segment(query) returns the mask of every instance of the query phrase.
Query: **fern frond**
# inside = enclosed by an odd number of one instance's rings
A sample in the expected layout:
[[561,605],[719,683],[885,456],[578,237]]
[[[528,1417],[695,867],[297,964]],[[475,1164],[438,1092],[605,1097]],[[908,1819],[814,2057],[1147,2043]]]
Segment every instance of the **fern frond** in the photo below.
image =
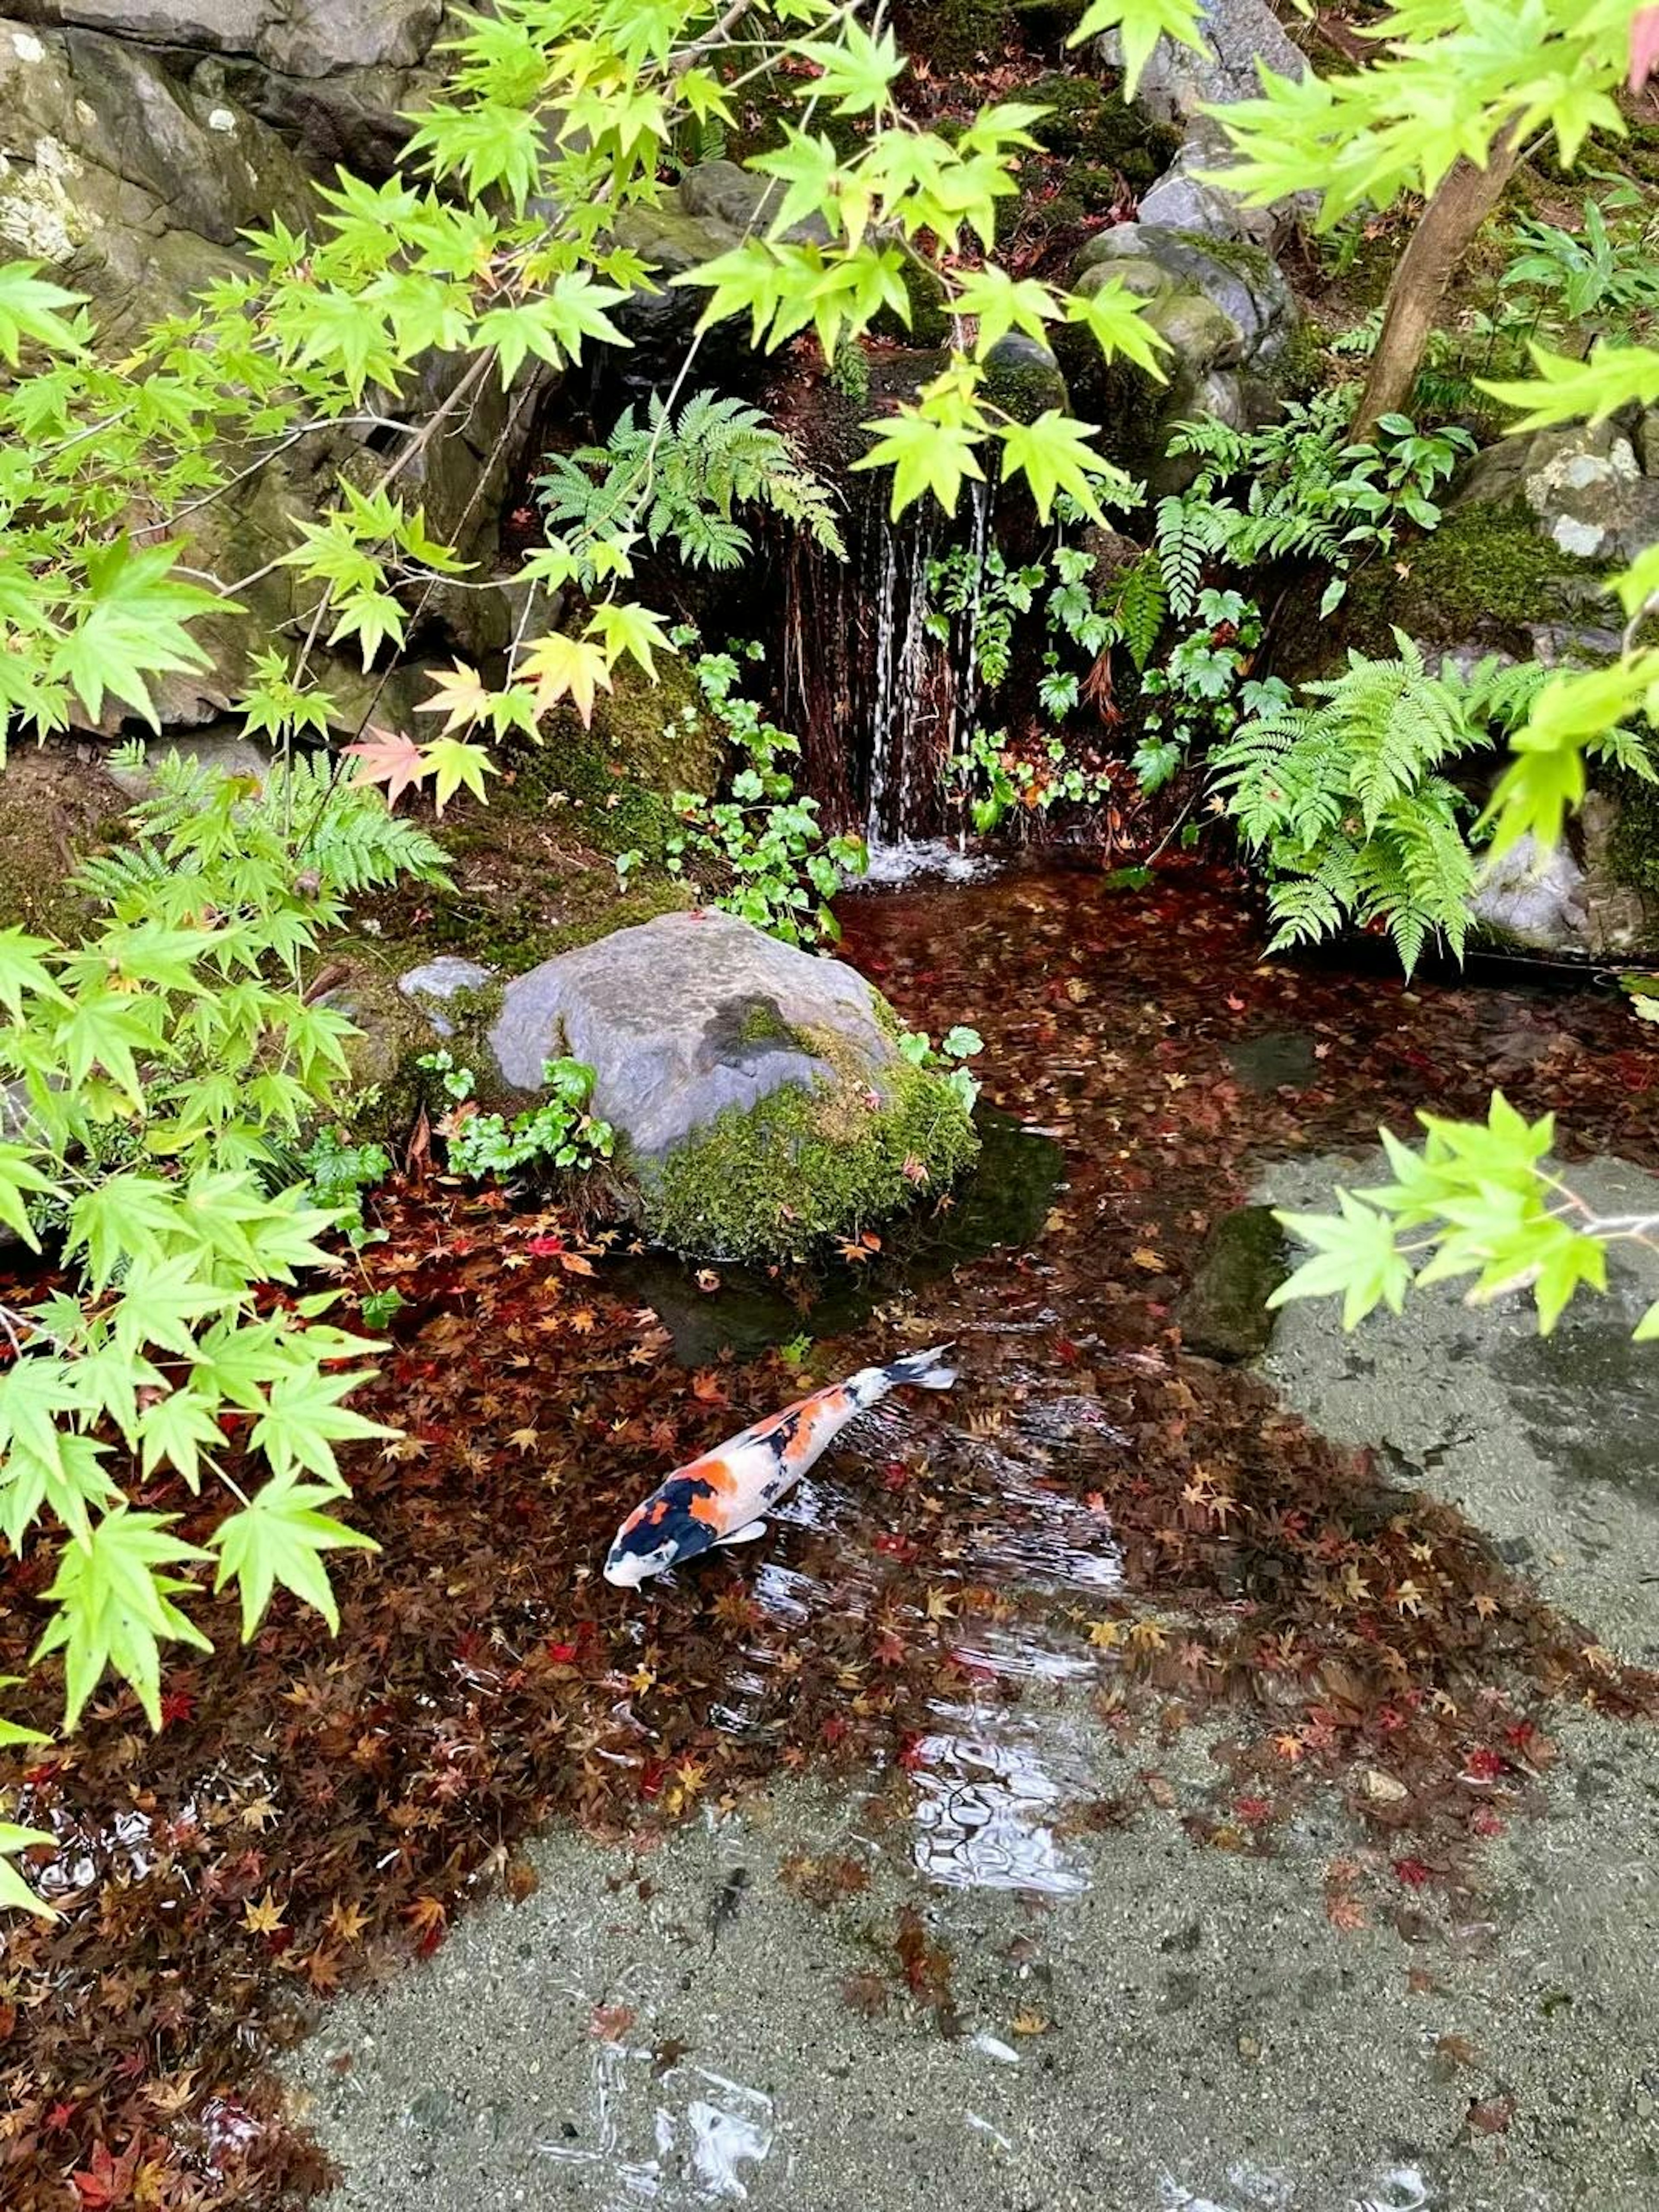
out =
[[1166,614],[1169,602],[1162,558],[1155,550],[1146,553],[1118,578],[1115,596],[1106,611],[1116,625],[1137,671],[1144,671],[1155,648]]
[[738,567],[752,547],[749,534],[733,518],[738,507],[763,507],[810,536],[837,557],[844,557],[833,491],[798,456],[788,441],[762,410],[733,397],[702,388],[686,399],[675,422],[660,395],[653,395],[645,423],[637,422],[631,407],[619,418],[605,444],[556,458],[536,485],[550,521],[601,532],[635,523],[653,545],[670,542],[687,564],[720,571]]

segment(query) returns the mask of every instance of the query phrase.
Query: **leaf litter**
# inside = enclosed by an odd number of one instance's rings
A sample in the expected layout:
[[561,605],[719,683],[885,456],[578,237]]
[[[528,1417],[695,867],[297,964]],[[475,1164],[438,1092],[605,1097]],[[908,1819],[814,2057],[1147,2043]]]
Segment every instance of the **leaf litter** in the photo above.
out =
[[[283,1598],[246,1650],[228,1605],[204,1608],[216,1655],[167,1668],[161,1735],[151,1739],[129,1692],[111,1689],[74,1741],[5,1756],[8,1814],[55,1837],[28,1868],[63,1917],[8,1924],[0,1966],[0,2197],[21,2212],[276,2205],[322,2187],[327,2166],[284,2110],[264,2058],[304,2033],[331,1995],[435,1949],[476,1895],[534,1886],[519,1840],[556,1816],[622,1842],[809,1767],[869,1793],[872,1829],[912,1819],[945,1711],[972,1699],[1013,1713],[1080,1701],[1123,1747],[1139,1785],[1109,1800],[1079,1788],[1056,1826],[1104,1837],[1141,1821],[1182,1821],[1194,1848],[1261,1854],[1315,1790],[1340,1796],[1352,1838],[1325,1873],[1325,1911],[1339,1929],[1388,1921],[1416,1939],[1436,1899],[1454,1909],[1485,1841],[1534,1808],[1559,1701],[1650,1717],[1656,1685],[1544,1604],[1454,1510],[1389,1486],[1368,1456],[1319,1440],[1249,1377],[1184,1355],[1170,1303],[1206,1231],[1275,1153],[1370,1144],[1378,1119],[1480,1111],[1496,1073],[1522,1111],[1554,1107],[1575,1141],[1653,1163],[1656,1062],[1613,1002],[1260,964],[1255,922],[1236,885],[1176,872],[1128,896],[1060,873],[848,902],[846,950],[913,1023],[970,1018],[985,1035],[988,1100],[1064,1144],[1068,1179],[1037,1239],[912,1285],[895,1236],[859,1265],[880,1318],[802,1351],[817,1285],[780,1285],[787,1346],[682,1368],[617,1237],[438,1178],[423,1159],[374,1200],[374,1288],[404,1297],[364,1409],[405,1433],[349,1454],[355,1520],[382,1548],[340,1565],[340,1636]],[[950,1403],[872,1417],[820,1472],[766,1544],[636,1595],[608,1589],[597,1570],[616,1522],[673,1466],[754,1416],[904,1342],[956,1334],[965,1373]],[[956,2031],[951,1960],[908,1906],[845,1985],[848,2007],[873,2018],[896,2003]],[[0,1671],[16,1672],[33,1632],[40,1562],[0,1563]],[[1313,1041],[1305,1081],[1252,1089],[1229,1049],[1292,1029]],[[1213,1786],[1196,1802],[1161,1771],[1170,1746],[1201,1721],[1219,1728]],[[820,1908],[858,1911],[865,1869],[843,1859],[791,1864],[788,1882]],[[200,1516],[182,1485],[156,1481],[144,1505]],[[49,1726],[55,1686],[43,1679],[11,1710]],[[1469,2128],[1496,2132],[1508,2113],[1471,2104]],[[718,1312],[720,1279],[690,1292]]]

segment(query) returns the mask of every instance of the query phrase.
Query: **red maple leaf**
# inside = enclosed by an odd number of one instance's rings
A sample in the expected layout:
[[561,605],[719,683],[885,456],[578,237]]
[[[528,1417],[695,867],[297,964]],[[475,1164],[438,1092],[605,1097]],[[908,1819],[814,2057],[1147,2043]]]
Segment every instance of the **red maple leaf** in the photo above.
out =
[[385,784],[389,810],[405,789],[417,787],[423,777],[431,772],[431,765],[422,748],[405,734],[369,724],[367,740],[344,749],[348,756],[359,759],[362,764],[352,779],[354,788]]
[[118,2160],[100,2142],[94,2147],[89,2166],[72,2175],[73,2185],[85,2212],[106,2212],[106,2209],[124,2204],[129,2200],[141,2146],[137,2137]]

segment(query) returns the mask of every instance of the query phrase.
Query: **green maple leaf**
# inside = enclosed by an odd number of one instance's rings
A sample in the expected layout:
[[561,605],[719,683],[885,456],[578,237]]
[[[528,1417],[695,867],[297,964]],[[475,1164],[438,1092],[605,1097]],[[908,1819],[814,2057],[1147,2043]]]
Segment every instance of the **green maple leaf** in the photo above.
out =
[[777,238],[802,220],[815,214],[829,215],[833,212],[842,173],[840,157],[828,136],[811,134],[788,128],[784,146],[774,152],[757,156],[748,166],[784,182],[787,189],[773,203],[767,203],[768,234]]
[[441,737],[422,748],[429,772],[434,775],[434,805],[440,815],[451,797],[463,786],[473,793],[482,803],[488,803],[484,777],[500,773],[485,748],[456,737]]
[[244,1642],[251,1638],[267,1607],[275,1586],[280,1583],[320,1613],[332,1632],[339,1631],[338,1611],[322,1557],[327,1551],[348,1547],[379,1550],[372,1539],[343,1525],[319,1509],[337,1502],[339,1492],[329,1486],[274,1478],[258,1492],[247,1507],[222,1521],[210,1540],[219,1557],[216,1591],[234,1578],[240,1595]]
[[649,681],[656,682],[653,651],[673,652],[672,641],[657,617],[649,609],[634,603],[608,601],[595,607],[586,626],[587,632],[599,636],[608,665],[613,667],[625,652],[642,670]]
[[369,1378],[367,1373],[325,1374],[314,1366],[305,1366],[281,1376],[271,1387],[264,1409],[250,1434],[254,1449],[263,1451],[279,1478],[289,1478],[301,1468],[337,1484],[339,1470],[332,1448],[333,1441],[394,1436],[395,1431],[340,1406],[339,1401]]
[[954,514],[964,479],[983,480],[983,471],[975,454],[976,434],[965,424],[936,422],[910,406],[902,406],[896,416],[862,426],[878,440],[870,452],[851,465],[855,471],[892,466],[894,477],[890,514],[895,519],[931,490],[946,514]]
[[[49,1834],[7,1822],[0,1822],[0,1910],[25,1911],[52,1921],[61,1917],[56,1910],[32,1891],[9,1860],[9,1854],[33,1846],[57,1846],[58,1838]],[[48,1741],[34,1731],[19,1731],[18,1740]]]
[[1380,1303],[1399,1314],[1411,1279],[1410,1265],[1396,1247],[1395,1223],[1353,1193],[1338,1189],[1340,1216],[1307,1215],[1276,1212],[1274,1218],[1316,1252],[1267,1301],[1273,1309],[1294,1300],[1340,1293],[1344,1299],[1342,1326],[1350,1330]]
[[819,66],[822,75],[816,83],[804,87],[799,95],[804,100],[828,96],[834,101],[833,112],[842,115],[881,112],[891,106],[890,86],[908,65],[905,58],[899,53],[892,30],[887,27],[875,39],[854,17],[848,17],[839,42],[800,40],[794,51]]
[[216,1414],[215,1401],[188,1387],[173,1389],[155,1399],[143,1412],[136,1428],[142,1451],[142,1469],[147,1480],[164,1462],[177,1469],[194,1492],[199,1486],[201,1455],[204,1449],[222,1446],[223,1438]]
[[1015,327],[1042,343],[1045,338],[1045,325],[1057,317],[1060,310],[1048,288],[1032,279],[1012,280],[1003,270],[989,264],[980,270],[968,272],[962,280],[954,305],[957,313],[978,317],[977,353],[981,359],[1000,339]]
[[164,544],[137,549],[124,536],[87,555],[85,590],[74,603],[80,619],[61,639],[49,659],[48,672],[70,684],[94,720],[100,714],[106,692],[136,710],[155,728],[161,727],[144,678],[157,673],[197,672],[210,665],[210,656],[185,628],[187,620],[210,611],[240,611],[234,602],[171,574],[178,549]]
[[15,368],[19,362],[21,340],[27,337],[56,352],[77,355],[86,350],[76,331],[56,310],[81,305],[83,298],[37,276],[38,262],[21,261],[0,265],[0,357]]
[[1104,520],[1091,478],[1124,486],[1122,474],[1100,458],[1088,442],[1096,427],[1065,416],[1057,410],[1050,408],[1029,424],[1010,423],[1000,427],[1005,475],[1024,474],[1042,520],[1048,520],[1056,493],[1064,491],[1096,520]]
[[1133,99],[1143,70],[1159,39],[1166,36],[1183,46],[1203,51],[1202,9],[1198,0],[1095,0],[1067,37],[1066,46],[1075,47],[1114,29],[1120,33],[1125,67],[1124,96]]
[[1066,319],[1089,329],[1108,361],[1122,356],[1161,382],[1167,380],[1157,358],[1160,352],[1168,350],[1167,340],[1146,319],[1143,302],[1118,278],[1112,278],[1087,296],[1074,295],[1066,301]]
[[176,1517],[122,1509],[105,1516],[85,1540],[67,1547],[46,1595],[58,1610],[33,1650],[34,1663],[60,1648],[65,1652],[65,1728],[72,1730],[107,1666],[132,1686],[154,1729],[161,1727],[159,1642],[164,1638],[185,1642],[203,1651],[212,1649],[207,1638],[171,1602],[172,1597],[195,1586],[161,1570],[209,1555],[164,1533]]

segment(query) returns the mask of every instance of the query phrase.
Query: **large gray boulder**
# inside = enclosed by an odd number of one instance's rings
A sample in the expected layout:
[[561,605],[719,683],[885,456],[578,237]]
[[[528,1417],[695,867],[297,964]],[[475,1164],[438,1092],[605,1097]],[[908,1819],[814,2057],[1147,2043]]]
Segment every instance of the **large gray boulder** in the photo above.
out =
[[[1194,48],[1165,38],[1159,40],[1142,71],[1134,103],[1157,121],[1183,128],[1184,142],[1170,171],[1141,199],[1142,221],[1267,244],[1291,221],[1309,217],[1318,205],[1316,192],[1298,192],[1263,208],[1247,208],[1238,196],[1200,173],[1226,169],[1235,158],[1213,111],[1260,96],[1262,70],[1297,81],[1307,72],[1306,59],[1285,33],[1267,0],[1210,0],[1203,10],[1203,46]],[[1100,59],[1113,69],[1123,66],[1121,35],[1111,31],[1096,45]]]
[[[1135,94],[1136,102],[1160,121],[1174,124],[1188,123],[1209,106],[1232,104],[1260,95],[1261,68],[1297,80],[1307,72],[1305,58],[1290,40],[1267,0],[1210,0],[1203,10],[1204,46],[1196,49],[1166,38],[1159,40],[1143,70]],[[1123,66],[1121,34],[1110,31],[1097,43],[1101,58],[1112,68]]]
[[665,915],[552,958],[508,984],[489,1037],[497,1069],[509,1087],[526,1092],[539,1090],[544,1060],[568,1054],[595,1068],[594,1110],[625,1133],[638,1160],[659,1160],[731,1108],[745,1113],[785,1085],[805,1090],[848,1072],[873,1088],[902,1064],[871,985],[850,966],[791,946],[721,911]]
[[[941,1076],[912,1065],[897,1047],[898,1025],[878,993],[850,966],[787,945],[724,912],[696,910],[665,915],[551,958],[509,983],[452,1051],[471,1059],[485,1104],[526,1108],[541,1093],[544,1062],[571,1056],[594,1069],[592,1111],[617,1131],[622,1181],[645,1226],[665,1243],[707,1255],[782,1256],[828,1236],[850,1236],[913,1201],[919,1189],[943,1189],[978,1150],[967,1108]],[[428,970],[414,995],[457,1000]]]
[[0,164],[0,253],[38,259],[90,300],[100,331],[120,344],[162,316],[184,310],[198,291],[244,269],[237,234],[276,217],[298,227],[308,221],[313,195],[306,171],[280,137],[245,108],[200,100],[151,53],[94,33],[39,31],[15,19],[0,19],[0,111],[6,121]]
[[362,173],[379,174],[388,169],[408,130],[403,116],[437,80],[429,58],[445,19],[444,0],[12,0],[15,20],[32,26],[96,32],[155,54],[201,98],[228,100],[276,127],[313,163],[343,162]]

